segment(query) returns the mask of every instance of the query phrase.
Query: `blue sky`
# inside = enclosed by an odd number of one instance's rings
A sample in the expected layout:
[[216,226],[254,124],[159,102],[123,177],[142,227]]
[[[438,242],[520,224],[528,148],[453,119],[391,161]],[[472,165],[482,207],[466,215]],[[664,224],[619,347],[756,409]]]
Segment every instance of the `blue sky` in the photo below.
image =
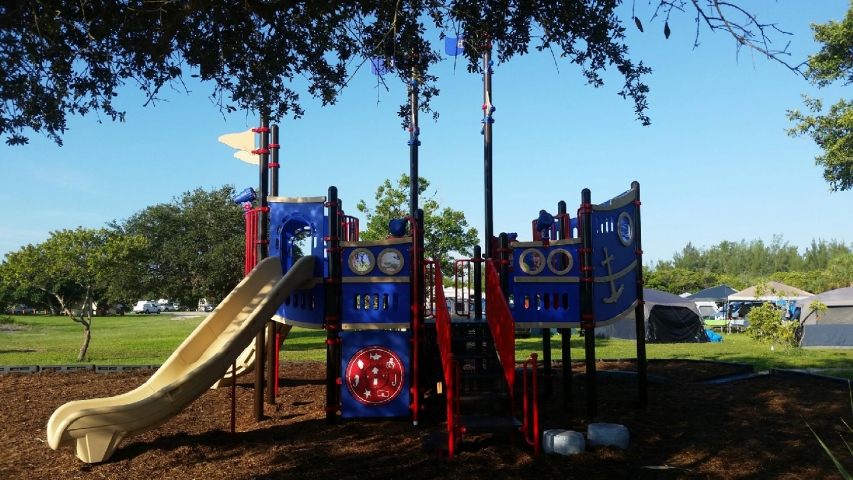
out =
[[[626,24],[631,58],[651,66],[649,103],[652,126],[644,127],[634,119],[633,104],[616,96],[621,82],[616,72],[606,72],[604,88],[587,86],[578,67],[536,52],[496,66],[493,79],[495,232],[518,231],[520,239],[530,239],[530,222],[542,208],[555,213],[558,200],[565,200],[574,213],[583,187],[590,188],[596,203],[625,191],[633,180],[641,182],[643,199],[643,244],[646,263],[669,258],[688,243],[707,248],[724,240],[771,240],[776,233],[803,251],[813,237],[853,242],[853,223],[837,220],[853,209],[853,193],[830,193],[813,158],[819,151],[811,140],[787,138],[785,109],[801,107],[801,93],[823,97],[829,104],[848,92],[841,88],[817,90],[782,66],[749,51],[736,52],[734,40],[726,34],[701,30],[699,48],[693,49],[695,26],[692,15],[679,14],[671,20],[672,36],[664,40],[662,22],[649,22],[650,11],[637,11],[645,23],[645,34]],[[223,116],[209,99],[211,85],[190,83],[191,95],[166,91],[164,103],[142,108],[143,99],[131,85],[121,91],[116,106],[127,111],[126,123],[97,122],[95,116],[71,117],[63,148],[34,133],[27,147],[0,146],[0,255],[46,239],[50,231],[80,226],[96,228],[200,186],[207,189],[230,183],[240,189],[258,184],[257,168],[232,158],[233,150],[217,142],[219,135],[243,131],[258,124],[257,115],[244,112]],[[307,113],[301,120],[281,120],[282,196],[324,196],[330,184],[337,186],[348,214],[361,198],[371,202],[376,188],[385,178],[396,179],[409,169],[408,134],[401,130],[396,112],[406,96],[404,85],[392,80],[390,91],[380,90],[366,65],[358,72],[335,106],[322,108],[302,91]],[[433,103],[441,115],[437,123],[421,115],[420,173],[430,181],[441,203],[464,211],[471,225],[484,232],[481,117],[482,89],[481,77],[448,59],[436,68],[442,93]],[[795,34],[791,38],[776,36],[780,45],[791,39],[791,63],[798,63],[817,50],[808,23],[842,19],[850,3],[843,1],[760,0],[747,3],[761,18]]]

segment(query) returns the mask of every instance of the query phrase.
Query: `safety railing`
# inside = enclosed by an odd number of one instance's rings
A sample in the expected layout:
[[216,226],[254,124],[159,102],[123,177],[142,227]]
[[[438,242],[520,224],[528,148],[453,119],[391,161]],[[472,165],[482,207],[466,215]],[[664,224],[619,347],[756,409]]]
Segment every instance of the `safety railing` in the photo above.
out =
[[359,219],[352,216],[341,214],[341,241],[359,241]]
[[472,277],[473,264],[471,259],[458,259],[454,265],[454,291],[455,295],[454,308],[454,313],[459,316],[469,318],[471,317],[470,292],[470,280]]
[[446,309],[446,303],[437,304],[436,291],[442,288],[441,284],[436,284],[435,271],[438,261],[430,260],[425,260],[424,265],[425,293],[423,309],[424,309],[424,318],[431,318],[435,316],[436,308],[442,308]]
[[[540,454],[540,448],[539,416],[538,405],[538,392],[537,377],[538,370],[536,353],[532,353],[529,359],[526,360],[523,365],[523,392],[524,420],[522,428],[526,442],[530,445],[534,447],[534,454]],[[528,390],[528,366],[532,365],[532,388],[530,392]]]
[[[455,448],[461,435],[459,381],[461,369],[452,352],[452,344],[451,321],[447,308],[442,307],[435,311],[437,337],[444,375],[447,400],[448,455],[452,459]],[[436,300],[439,306],[445,305],[445,298],[442,288],[436,288]],[[442,285],[440,266],[436,264],[434,275],[435,285]]]
[[489,259],[486,263],[486,303],[487,319],[497,351],[508,385],[511,397],[514,389],[515,375],[515,325],[509,307],[501,289],[498,274],[493,260]]
[[245,251],[245,265],[244,274],[248,275],[258,262],[257,248],[258,242],[258,226],[261,209],[256,208],[245,211],[246,228]]

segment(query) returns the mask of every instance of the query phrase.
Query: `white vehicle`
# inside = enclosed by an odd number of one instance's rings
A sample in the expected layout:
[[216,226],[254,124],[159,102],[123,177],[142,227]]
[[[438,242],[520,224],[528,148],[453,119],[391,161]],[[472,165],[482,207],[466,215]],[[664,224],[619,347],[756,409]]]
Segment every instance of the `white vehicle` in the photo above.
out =
[[716,303],[711,301],[697,301],[693,303],[695,303],[703,319],[710,318],[712,317],[720,310]]
[[215,306],[213,303],[207,301],[207,300],[203,298],[199,300],[198,304],[197,311],[202,312],[209,312],[213,310]]
[[148,301],[139,301],[133,308],[133,312],[137,314],[143,313],[146,314],[154,313],[159,314],[161,309],[156,305],[158,304]]
[[177,310],[173,304],[169,303],[162,303],[158,304],[158,308],[159,307],[161,311],[167,311],[165,312],[172,311],[177,311]]

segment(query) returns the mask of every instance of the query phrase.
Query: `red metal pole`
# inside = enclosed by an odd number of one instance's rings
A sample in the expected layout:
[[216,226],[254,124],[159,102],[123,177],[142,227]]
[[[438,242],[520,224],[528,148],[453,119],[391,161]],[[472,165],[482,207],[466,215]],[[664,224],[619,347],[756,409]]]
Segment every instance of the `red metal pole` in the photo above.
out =
[[276,335],[275,364],[275,375],[276,381],[274,387],[274,395],[278,397],[279,391],[279,384],[278,380],[280,377],[280,350],[282,342],[281,341],[281,336],[278,332]]
[[537,369],[538,371],[537,362],[537,353],[531,353],[532,360],[533,372],[532,378],[533,394],[532,392],[533,400],[533,416],[534,454],[539,454],[540,450],[539,417],[538,404],[538,395],[537,376],[538,378]]

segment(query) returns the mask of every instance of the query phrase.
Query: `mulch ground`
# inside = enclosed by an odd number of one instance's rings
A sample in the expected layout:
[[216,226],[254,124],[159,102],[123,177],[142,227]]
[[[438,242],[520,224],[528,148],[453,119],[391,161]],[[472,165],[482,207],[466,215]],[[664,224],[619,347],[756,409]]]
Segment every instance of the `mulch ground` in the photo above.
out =
[[[769,376],[724,384],[701,384],[697,380],[733,372],[732,367],[710,363],[672,361],[650,364],[648,373],[672,379],[670,383],[649,384],[649,407],[638,408],[636,383],[598,378],[598,421],[623,424],[630,430],[631,444],[626,451],[604,446],[575,456],[535,455],[522,439],[513,445],[505,435],[467,436],[457,458],[451,459],[421,451],[419,434],[441,427],[438,423],[416,426],[405,420],[346,420],[330,426],[325,420],[324,364],[283,365],[281,391],[276,404],[265,406],[268,419],[258,423],[253,420],[251,384],[240,384],[237,389],[237,434],[230,435],[230,389],[210,390],[166,425],[124,441],[109,462],[89,466],[79,461],[69,447],[54,452],[45,441],[45,423],[56,408],[71,400],[117,395],[144,383],[151,371],[98,374],[90,372],[0,375],[0,478],[52,479],[89,478],[137,479],[362,478],[580,478],[774,478],[800,479],[840,478],[836,469],[806,424],[810,425],[849,468],[853,462],[838,433],[848,433],[841,420],[853,425],[848,387],[818,379]],[[555,375],[553,396],[542,401],[541,428],[566,428],[586,433],[586,396],[581,364],[574,364],[572,408],[563,407],[561,375]],[[598,369],[631,370],[632,363],[598,362]]]

